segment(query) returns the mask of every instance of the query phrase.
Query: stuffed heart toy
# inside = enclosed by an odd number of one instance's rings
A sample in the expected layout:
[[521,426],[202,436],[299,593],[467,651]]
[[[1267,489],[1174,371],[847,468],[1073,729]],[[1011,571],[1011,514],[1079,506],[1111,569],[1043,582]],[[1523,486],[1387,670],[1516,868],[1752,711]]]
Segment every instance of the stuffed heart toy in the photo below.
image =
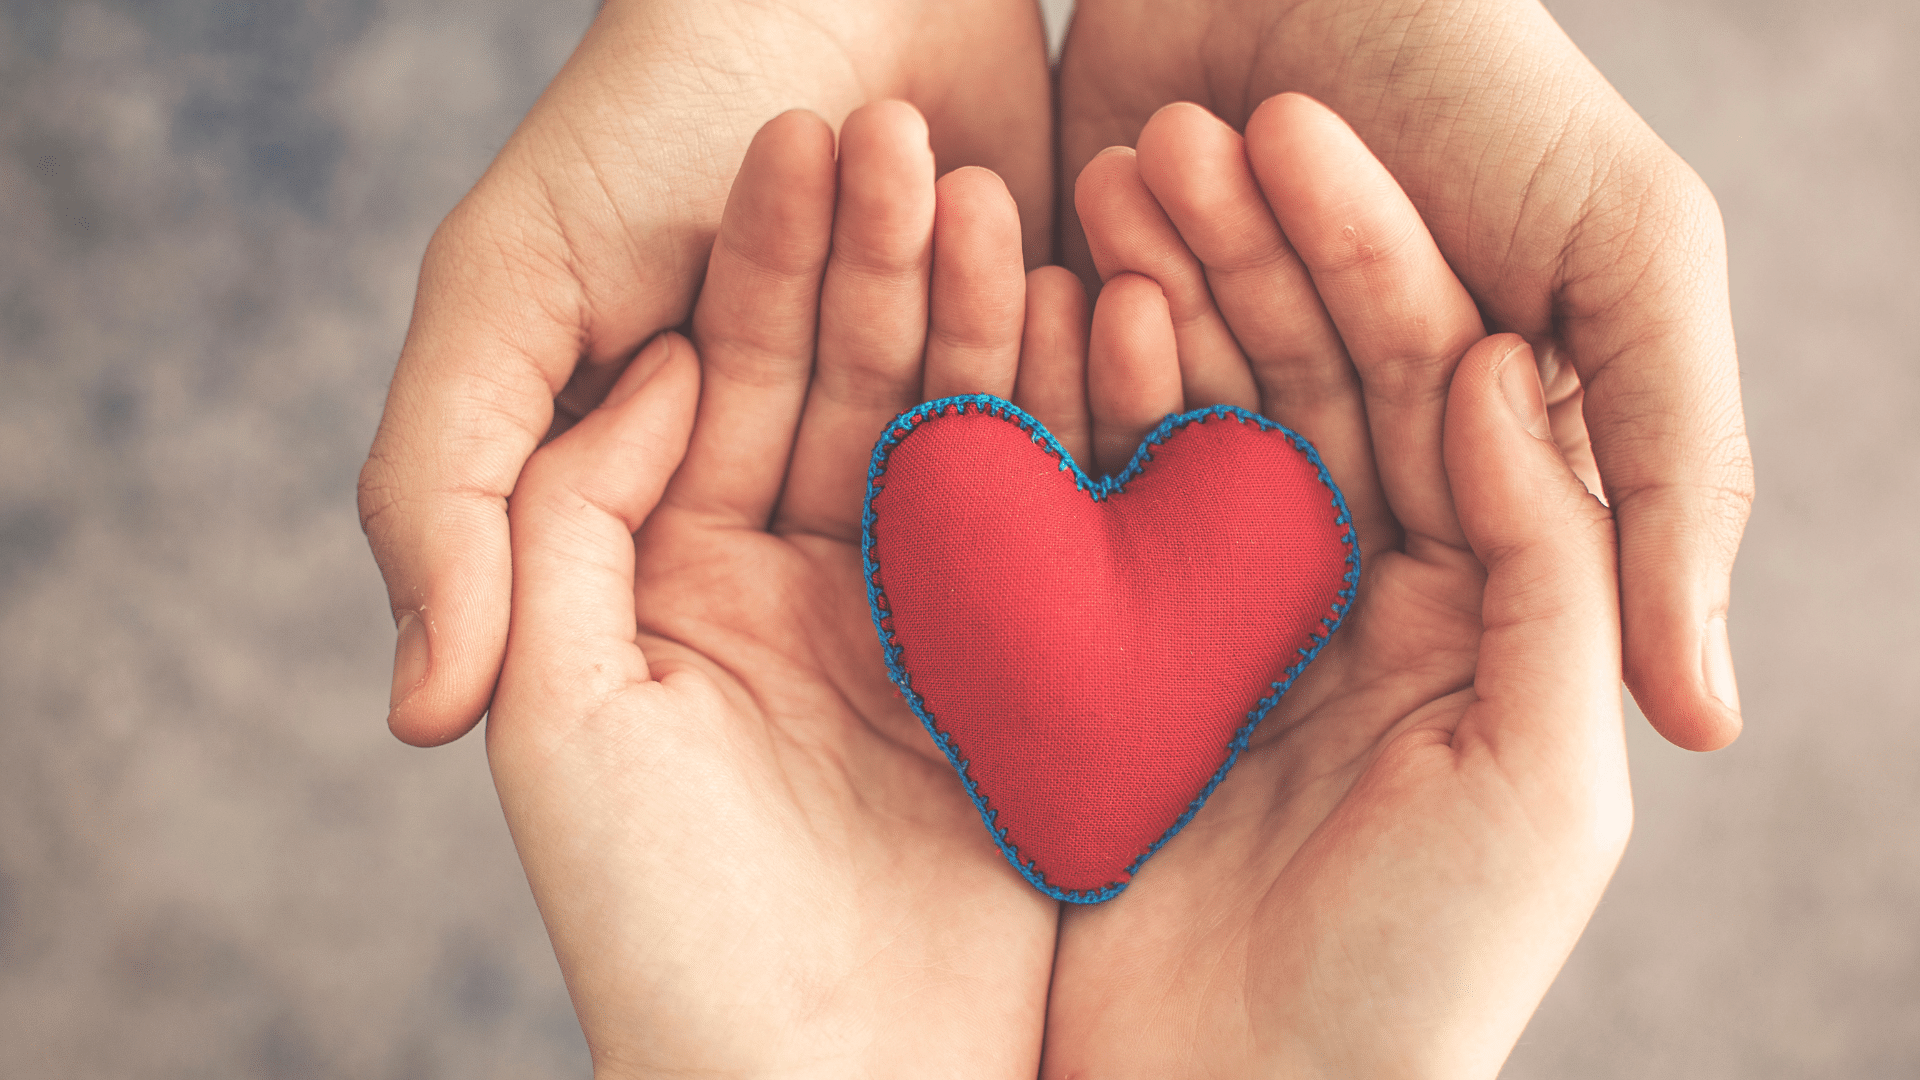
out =
[[1355,595],[1360,565],[1350,514],[1314,449],[1301,437],[1253,412],[1223,406],[1170,416],[1143,443],[1119,476],[1090,479],[1039,422],[1004,400],[978,394],[931,401],[899,416],[880,437],[870,467],[862,536],[868,597],[893,681],[957,771],[1002,852],[1033,885],[1057,899],[1088,904],[1113,898],[1152,854],[1188,822],[1231,767],[1255,727],[1334,632]]

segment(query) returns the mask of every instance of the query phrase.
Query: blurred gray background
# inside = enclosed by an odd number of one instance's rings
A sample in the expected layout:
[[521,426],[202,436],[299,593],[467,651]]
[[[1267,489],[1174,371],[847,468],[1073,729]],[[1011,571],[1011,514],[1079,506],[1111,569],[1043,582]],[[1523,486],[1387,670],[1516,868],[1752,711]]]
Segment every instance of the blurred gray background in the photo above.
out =
[[[592,17],[593,0],[0,0],[0,1077],[587,1077],[590,1063],[494,797],[478,737],[433,752],[404,748],[384,731],[393,625],[355,517],[353,487],[406,324],[418,261],[431,229],[483,169]],[[1611,891],[1502,1075],[1509,1079],[1920,1077],[1920,364],[1920,62],[1920,7],[1911,0],[1556,0],[1548,6],[1625,96],[1709,182],[1723,206],[1760,498],[1736,575],[1732,627],[1748,730],[1733,748],[1703,757],[1674,749],[1628,717],[1638,827]]]

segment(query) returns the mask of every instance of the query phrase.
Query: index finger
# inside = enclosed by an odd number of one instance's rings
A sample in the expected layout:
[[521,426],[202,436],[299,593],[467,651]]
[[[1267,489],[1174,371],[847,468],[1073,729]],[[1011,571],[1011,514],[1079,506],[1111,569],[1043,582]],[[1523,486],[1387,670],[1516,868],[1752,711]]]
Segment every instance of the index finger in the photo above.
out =
[[1282,94],[1261,104],[1247,125],[1246,153],[1276,219],[1308,270],[1360,376],[1382,489],[1395,518],[1406,532],[1409,554],[1422,539],[1464,551],[1466,543],[1455,513],[1442,454],[1444,407],[1454,368],[1469,347],[1484,336],[1478,309],[1442,256],[1418,212],[1391,175],[1346,123],[1317,101],[1299,94]]

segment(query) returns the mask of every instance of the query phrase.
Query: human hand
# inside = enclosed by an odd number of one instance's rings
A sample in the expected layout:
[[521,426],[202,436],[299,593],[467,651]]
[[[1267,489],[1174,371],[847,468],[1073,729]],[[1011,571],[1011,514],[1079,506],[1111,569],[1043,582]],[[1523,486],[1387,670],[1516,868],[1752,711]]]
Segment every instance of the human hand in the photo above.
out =
[[389,726],[403,741],[428,746],[458,738],[487,708],[507,641],[510,579],[506,499],[533,448],[597,405],[643,342],[687,319],[730,183],[757,124],[786,108],[809,107],[834,122],[874,97],[897,96],[924,106],[940,168],[984,164],[1006,177],[1022,208],[1028,261],[1042,262],[1051,237],[1051,119],[1044,37],[1032,0],[780,0],[746,5],[718,0],[607,0],[576,52],[480,180],[437,230],[424,261],[413,317],[380,428],[360,479],[359,508],[399,626]]
[[[1151,114],[1171,101],[1196,101],[1254,137],[1255,104],[1289,89],[1313,95],[1347,119],[1402,186],[1492,330],[1518,332],[1532,344],[1545,381],[1555,439],[1590,486],[1603,491],[1618,521],[1626,680],[1652,724],[1677,746],[1706,751],[1732,742],[1741,726],[1726,632],[1729,573],[1752,498],[1752,471],[1744,429],[1728,298],[1724,233],[1716,204],[1700,180],[1621,99],[1536,2],[1520,0],[1358,2],[1314,0],[1278,5],[1261,0],[1080,0],[1062,56],[1059,80],[1063,185],[1104,146],[1134,144]],[[1069,219],[1064,230],[1069,266],[1091,269],[1081,232]],[[1230,269],[1208,264],[1209,279]]]
[[933,395],[1012,392],[1022,329],[1023,273],[1015,201],[991,172],[963,168],[936,181],[924,123],[908,105],[888,101],[855,111],[841,129],[837,189],[832,131],[817,116],[789,112],[764,127],[748,151],[726,207],[688,341],[666,333],[641,352],[595,411],[532,456],[513,495],[514,589],[510,644],[486,735],[496,786],[601,1076],[1035,1076],[1058,910],[1005,862],[943,756],[890,684],[865,601],[858,534],[873,441],[896,414]]
[[[1024,403],[1044,423],[1088,430],[1095,462],[1111,471],[1165,413],[1223,403],[1254,409],[1311,439],[1346,498],[1362,550],[1362,582],[1345,623],[1258,728],[1236,765],[1181,835],[1148,862],[1118,899],[1063,913],[1049,1008],[1044,1077],[1336,1076],[1494,1077],[1591,915],[1628,839],[1632,812],[1618,692],[1618,615],[1611,517],[1562,459],[1528,347],[1512,334],[1485,338],[1478,313],[1395,182],[1342,122],[1310,99],[1289,95],[1264,104],[1247,140],[1194,106],[1166,111],[1133,151],[1098,156],[1079,179],[1078,202],[1105,285],[1096,306],[1083,396]],[[1024,355],[1021,380],[1071,386],[1076,356],[1061,349]],[[1118,267],[1150,267],[1157,280]]]

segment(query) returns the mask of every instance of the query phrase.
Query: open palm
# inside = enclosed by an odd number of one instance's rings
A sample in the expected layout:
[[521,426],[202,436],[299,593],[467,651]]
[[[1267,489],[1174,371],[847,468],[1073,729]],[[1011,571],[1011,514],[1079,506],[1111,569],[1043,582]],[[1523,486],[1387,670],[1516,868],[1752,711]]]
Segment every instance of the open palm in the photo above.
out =
[[[1359,597],[1344,626],[1255,733],[1249,749],[1187,829],[1145,866],[1121,898],[1064,916],[1047,1031],[1046,1076],[1493,1076],[1585,924],[1623,849],[1631,817],[1621,730],[1611,521],[1552,444],[1532,355],[1515,336],[1484,339],[1478,315],[1404,196],[1349,129],[1316,102],[1285,96],[1258,110],[1244,139],[1197,107],[1172,107],[1150,122],[1137,150],[1098,156],[1081,176],[1076,197],[1105,286],[1093,324],[1132,326],[1128,356],[1093,349],[1081,402],[1062,397],[1042,422],[1091,425],[1093,456],[1108,466],[1149,416],[1221,403],[1257,409],[1313,440],[1352,508],[1363,553]],[[1022,362],[1071,366],[1042,353]]]
[[895,414],[943,387],[1010,394],[1017,360],[1023,283],[1018,216],[1003,184],[985,170],[961,170],[936,183],[923,120],[895,101],[858,110],[842,127],[837,185],[833,133],[812,114],[782,115],[756,137],[731,195],[688,341],[665,334],[634,360],[598,410],[533,457],[512,500],[516,569],[512,637],[488,736],[496,784],[602,1076],[701,1070],[701,1075],[1034,1075],[1058,911],[1005,864],[947,765],[888,682],[864,599],[857,540],[866,466],[875,433]]
[[502,664],[510,613],[509,529],[502,507],[528,457],[544,440],[594,408],[641,346],[691,312],[729,187],[756,126],[781,109],[805,105],[834,123],[875,97],[897,96],[923,105],[931,119],[933,150],[943,167],[982,164],[1002,174],[1022,202],[1027,258],[1042,262],[1050,244],[1050,111],[1044,37],[1030,0],[606,0],[578,48],[470,193],[439,227],[424,259],[413,317],[378,434],[360,478],[360,513],[402,630],[389,725],[406,742],[434,746],[463,735],[487,709]]
[[[1149,117],[1168,102],[1198,102],[1244,131],[1257,104],[1286,90],[1311,94],[1347,118],[1405,188],[1451,268],[1493,328],[1522,334],[1541,352],[1554,432],[1593,491],[1604,489],[1618,522],[1626,679],[1649,720],[1669,741],[1697,751],[1724,747],[1740,732],[1739,705],[1726,630],[1730,570],[1752,498],[1752,469],[1744,431],[1720,213],[1704,183],[1645,123],[1557,25],[1547,6],[1537,2],[1385,3],[1326,0],[1079,0],[1056,78],[1062,187],[1105,146],[1134,145]],[[1065,214],[1061,258],[1082,273],[1092,260],[1071,214]]]

